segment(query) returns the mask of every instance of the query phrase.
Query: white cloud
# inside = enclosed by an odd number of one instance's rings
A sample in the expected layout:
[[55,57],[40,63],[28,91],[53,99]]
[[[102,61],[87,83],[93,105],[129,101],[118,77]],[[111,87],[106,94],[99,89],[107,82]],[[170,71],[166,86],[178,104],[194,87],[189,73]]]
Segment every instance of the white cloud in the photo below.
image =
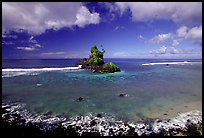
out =
[[187,39],[191,39],[192,40],[196,43],[197,43],[201,44],[202,42],[202,26],[198,27],[195,27],[189,30],[186,36]]
[[100,18],[98,13],[90,13],[88,9],[79,2],[58,2],[60,3],[54,2],[31,2],[27,3],[21,2],[3,2],[2,5],[2,33],[3,33],[11,31],[16,31],[21,32],[22,30],[26,31],[31,34],[36,35],[38,35],[45,32],[46,30],[51,29],[57,30],[62,28],[65,27],[70,27],[77,25],[80,27],[84,27],[86,25],[91,24],[95,24],[99,23]]
[[168,39],[172,38],[174,36],[170,33],[166,33],[168,34],[159,34],[155,36],[151,39],[150,40],[151,43],[160,44],[165,44],[166,43]]
[[61,55],[66,53],[64,52],[44,52],[46,53],[41,53],[41,55]]
[[173,40],[172,45],[173,46],[175,47],[179,45],[180,44],[178,40]]
[[30,51],[34,51],[36,49],[33,47],[17,47],[15,48],[19,50]]
[[180,53],[180,51],[174,47],[170,47],[170,54],[176,54]]
[[90,13],[90,12],[85,6],[81,6],[76,15],[77,20],[76,18],[75,24],[79,26],[79,27],[83,27],[88,24],[98,24],[100,22],[100,18],[99,13]]
[[183,37],[183,38],[192,40],[194,43],[198,43],[198,44],[202,45],[202,25],[198,27],[194,27],[190,29],[185,26],[181,26],[177,31],[178,38],[179,37]]
[[87,56],[89,51],[85,52],[68,52],[58,51],[56,52],[45,52],[40,54],[40,57],[43,58],[54,58],[52,57],[57,58],[83,58]]
[[34,51],[39,49],[43,47],[43,46],[38,43],[34,38],[34,36],[29,37],[26,41],[26,38],[25,40],[18,43],[19,46],[19,44],[22,45],[24,46],[16,47],[16,49],[26,51]]
[[2,46],[5,45],[14,45],[14,43],[10,41],[4,42],[3,40],[2,42]]
[[35,36],[31,36],[29,39],[29,41],[32,41],[34,37]]
[[17,35],[4,34],[2,34],[2,38],[11,38],[16,39],[17,37]]
[[153,54],[157,56],[158,55],[165,54],[167,49],[167,47],[163,46],[161,46],[160,49],[150,51],[150,54]]
[[28,44],[32,47],[37,47],[39,48],[44,47],[38,43],[34,38],[34,36],[31,36],[28,41]]
[[185,26],[181,26],[177,31],[177,35],[180,37],[185,37],[185,36],[187,33],[187,27]]
[[36,44],[37,42],[34,38],[34,36],[31,36],[28,41],[30,43]]
[[194,50],[196,49],[178,49],[174,47],[170,47],[169,53],[172,54],[186,55],[190,55],[194,54],[197,55],[195,54],[200,54],[199,51]]
[[202,3],[200,2],[116,2],[115,5],[120,9],[121,13],[123,13],[127,10],[129,9],[132,15],[132,19],[135,21],[150,21],[156,19],[162,19],[169,20],[169,19],[175,22],[175,23],[184,24],[190,24],[197,23],[201,24],[202,22]]
[[37,47],[41,48],[43,46],[39,44],[34,44],[35,47]]

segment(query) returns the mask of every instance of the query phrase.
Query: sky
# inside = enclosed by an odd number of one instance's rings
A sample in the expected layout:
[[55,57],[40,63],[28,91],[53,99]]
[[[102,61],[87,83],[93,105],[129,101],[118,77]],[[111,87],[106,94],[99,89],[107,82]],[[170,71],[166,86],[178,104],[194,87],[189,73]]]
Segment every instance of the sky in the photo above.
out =
[[105,49],[104,58],[151,58],[174,59],[202,59],[202,2],[2,2],[2,59],[46,59],[69,58],[82,58],[90,56],[90,50],[93,45],[97,46],[99,50]]

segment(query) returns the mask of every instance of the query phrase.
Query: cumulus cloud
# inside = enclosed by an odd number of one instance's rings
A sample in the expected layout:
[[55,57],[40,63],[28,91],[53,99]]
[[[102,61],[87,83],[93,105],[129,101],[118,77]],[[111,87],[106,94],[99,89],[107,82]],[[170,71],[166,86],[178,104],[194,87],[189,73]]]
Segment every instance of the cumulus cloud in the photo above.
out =
[[174,47],[170,47],[170,54],[176,54],[180,53],[180,51]]
[[78,2],[73,3],[69,2],[58,2],[60,3],[52,2],[31,2],[27,3],[21,2],[3,2],[2,5],[2,33],[3,33],[11,31],[21,31],[23,30],[28,32],[29,34],[38,35],[45,32],[46,30],[51,29],[57,30],[62,28],[65,27],[69,27],[76,26],[83,27],[86,25],[91,24],[95,24],[99,23],[100,19],[100,18],[99,14],[94,12],[90,13],[88,9],[80,3]]
[[189,39],[193,40],[196,44],[197,43],[201,44],[202,42],[202,26],[198,27],[194,27],[188,31],[187,35],[186,33],[186,38]]
[[177,35],[180,37],[185,37],[187,33],[187,29],[189,29],[185,26],[181,26],[177,31]]
[[165,54],[167,49],[167,47],[163,46],[162,45],[159,49],[150,51],[150,54],[153,54],[157,56],[158,55]]
[[188,25],[196,23],[201,24],[202,22],[202,3],[200,2],[116,2],[115,5],[120,9],[121,13],[123,13],[127,10],[131,10],[129,11],[131,12],[133,21],[150,21],[156,19],[162,19],[169,20],[169,19],[175,22],[176,23],[184,25],[186,24]]
[[170,33],[166,33],[168,34],[159,34],[150,39],[150,41],[151,43],[160,44],[162,45],[167,43],[168,40],[174,36]]
[[177,31],[178,38],[179,37],[180,37],[191,40],[195,43],[199,43],[198,44],[202,45],[202,25],[198,27],[195,27],[191,28],[191,29],[185,26],[181,26]]
[[[198,44],[202,45],[202,26],[197,27],[189,28],[185,26],[181,26],[181,27],[177,29],[176,34],[168,33],[155,35],[155,36],[147,40],[146,42],[161,45],[176,47],[179,46],[181,42],[185,39],[188,39],[192,41],[196,44]],[[138,36],[138,39],[142,39],[145,37],[141,36]]]
[[179,49],[174,47],[170,47],[169,49],[169,53],[172,54],[186,55],[192,54],[190,55],[195,54],[196,55],[197,54],[201,54],[199,52],[194,49]]
[[173,40],[172,45],[173,46],[175,47],[179,45],[180,44],[178,40]]
[[77,18],[75,22],[75,24],[79,26],[79,27],[83,27],[88,24],[98,24],[100,22],[100,18],[99,13],[90,13],[90,12],[85,6],[81,6],[81,7],[78,11],[76,15],[76,19]]

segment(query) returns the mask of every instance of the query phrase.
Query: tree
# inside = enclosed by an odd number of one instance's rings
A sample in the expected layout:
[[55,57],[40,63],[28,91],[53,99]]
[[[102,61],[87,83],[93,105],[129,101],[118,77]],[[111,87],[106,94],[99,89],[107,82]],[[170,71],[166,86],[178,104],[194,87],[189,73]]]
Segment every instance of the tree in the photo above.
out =
[[98,50],[98,49],[95,44],[91,49],[91,55],[89,57],[88,62],[89,64],[93,64],[93,63],[97,65],[102,65],[104,63],[103,58],[103,56],[105,52],[105,50],[102,51],[102,52]]

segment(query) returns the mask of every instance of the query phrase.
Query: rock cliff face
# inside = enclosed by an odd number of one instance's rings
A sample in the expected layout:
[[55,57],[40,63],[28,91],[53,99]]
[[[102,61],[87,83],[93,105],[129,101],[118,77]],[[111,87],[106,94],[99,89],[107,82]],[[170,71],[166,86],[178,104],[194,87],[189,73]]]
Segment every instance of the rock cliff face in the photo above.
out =
[[87,69],[93,70],[93,72],[102,73],[107,73],[120,72],[120,68],[115,65],[114,63],[110,62],[104,63],[103,56],[105,52],[105,51],[103,48],[102,51],[99,51],[97,47],[95,46],[94,45],[91,49],[91,54],[88,59],[86,58],[80,59],[77,63],[77,65],[82,65],[82,68]]

